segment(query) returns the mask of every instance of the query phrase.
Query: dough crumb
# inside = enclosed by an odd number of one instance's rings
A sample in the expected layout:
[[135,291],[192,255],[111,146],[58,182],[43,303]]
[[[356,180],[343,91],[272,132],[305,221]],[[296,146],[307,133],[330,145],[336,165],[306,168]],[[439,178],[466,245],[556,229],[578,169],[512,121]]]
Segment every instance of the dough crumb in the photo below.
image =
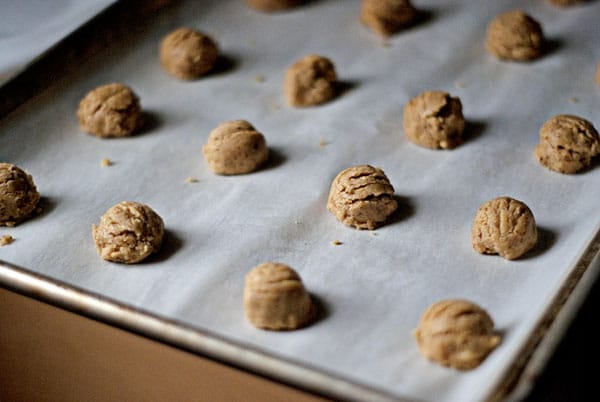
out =
[[203,154],[211,169],[214,173],[224,175],[233,175],[250,173],[256,171],[268,160],[269,152],[266,141],[263,135],[259,132],[248,122],[244,120],[235,120],[222,123],[211,132],[207,141],[203,148]]
[[323,138],[321,138],[319,143],[319,147],[322,148],[326,147],[329,143]]
[[327,208],[340,222],[358,229],[367,229],[371,230],[384,224],[397,208],[397,201],[393,198],[394,190],[383,170],[367,165],[361,165],[348,168],[339,173],[332,182],[327,204]]
[[536,224],[533,213],[525,203],[509,197],[499,197],[482,204],[478,209],[472,227],[471,239],[474,250],[483,254],[497,254],[509,260],[517,259],[535,246],[538,237]]
[[454,85],[456,89],[462,89],[464,88],[464,84],[460,81],[459,80],[455,81]]
[[579,99],[576,97],[570,97],[569,99],[570,103],[574,104],[578,103]]
[[492,319],[486,311],[474,303],[464,300],[443,300],[431,305],[423,314],[414,333],[420,352],[427,358],[442,365],[461,370],[469,370],[478,367],[485,359],[500,343],[501,337],[494,333],[494,324]]
[[180,79],[189,80],[198,78],[206,74],[214,68],[217,62],[219,55],[219,51],[217,43],[207,35],[201,32],[186,27],[182,27],[173,31],[164,37],[160,46],[160,63],[164,70],[173,76]]
[[243,298],[246,318],[256,327],[271,330],[293,330],[307,325],[313,320],[316,310],[308,293],[305,288],[299,275],[290,267],[282,263],[268,262],[259,265],[252,269],[245,277],[245,285]]
[[246,0],[247,5],[260,11],[265,12],[274,12],[281,11],[298,6],[306,2],[306,0]]
[[333,99],[337,94],[337,75],[333,64],[328,58],[313,54],[309,54],[300,59],[290,66],[286,72],[284,82],[284,92],[288,103],[295,107],[303,107],[320,105]]
[[302,223],[298,220],[295,220],[294,223],[295,225],[299,225]]
[[387,37],[411,25],[415,22],[418,13],[409,0],[362,0],[359,20],[366,26],[376,33],[383,37]]
[[597,85],[600,86],[600,62],[597,66],[596,72],[595,79]]
[[31,175],[15,165],[7,163],[0,163],[0,226],[4,226],[13,227],[31,217],[36,213],[40,199],[40,195],[36,187]]
[[343,243],[341,241],[337,240],[333,240],[332,242],[331,240],[331,244],[335,246],[342,245]]
[[12,243],[13,243],[14,239],[11,235],[2,235],[4,236],[0,237],[0,246],[4,246],[9,245]]
[[189,183],[197,183],[200,181],[197,178],[193,177],[188,177],[187,179],[186,177],[186,182]]
[[581,4],[587,0],[547,0],[552,4],[560,7],[564,7],[571,6]]
[[101,161],[101,166],[104,167],[108,167],[113,165],[114,164],[111,160],[107,158],[103,158]]
[[377,236],[378,235],[377,232],[373,231],[369,231],[371,232],[369,234],[373,237]]
[[486,45],[488,52],[500,59],[516,61],[529,61],[538,58],[542,56],[545,44],[545,38],[540,24],[530,16],[519,10],[515,10],[500,14],[491,21],[487,28]]
[[266,81],[266,77],[262,75],[256,75],[255,77],[255,81],[258,83],[262,83]]

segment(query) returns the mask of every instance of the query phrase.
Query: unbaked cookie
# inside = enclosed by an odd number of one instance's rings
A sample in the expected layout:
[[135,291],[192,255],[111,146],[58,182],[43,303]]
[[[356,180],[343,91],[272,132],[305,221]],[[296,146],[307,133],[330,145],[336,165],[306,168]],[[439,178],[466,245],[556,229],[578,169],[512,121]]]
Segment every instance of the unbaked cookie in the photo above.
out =
[[122,137],[131,135],[141,125],[141,109],[138,96],[128,86],[117,83],[113,83],[107,85],[101,86],[91,91],[81,100],[77,114],[81,129],[87,132],[100,137]]
[[534,155],[540,164],[556,172],[571,174],[579,172],[589,168],[600,153],[600,138],[598,133],[590,122],[580,117],[569,115],[558,115],[551,118],[543,124],[540,130],[540,140],[534,151]]
[[216,42],[206,35],[198,31],[183,27],[173,31],[163,38],[160,47],[160,61],[163,69],[175,77],[188,80],[197,78],[207,73],[214,68],[219,56],[219,51]]
[[297,61],[291,66],[287,70],[284,81],[284,92],[287,100],[290,105],[298,107],[302,107],[318,105],[329,101],[336,96],[337,78],[336,72],[333,63],[327,58],[318,55],[310,54]]
[[473,249],[482,254],[497,254],[509,260],[517,259],[535,246],[537,239],[537,228],[533,214],[527,205],[520,201],[507,197],[500,197],[486,202],[480,206],[476,214],[472,228],[471,238]]
[[326,208],[335,215],[338,220],[347,225],[360,229],[367,229],[372,230],[384,224],[392,213],[397,209],[397,201],[393,198],[394,190],[383,170],[367,165],[349,167],[338,174],[332,183]]
[[306,0],[246,0],[246,3],[250,6],[261,11],[268,12],[280,11],[294,7],[302,4],[306,2]]
[[107,210],[105,214],[101,217],[99,225],[92,225],[92,234],[98,254],[104,259],[108,261],[130,264],[139,262],[160,249],[164,232],[164,226],[162,218],[147,205],[129,201],[123,201]]
[[442,365],[461,370],[467,370],[475,368],[481,364],[489,354],[497,347],[501,340],[500,336],[494,334],[494,324],[492,319],[486,311],[474,303],[464,300],[443,300],[432,305],[424,312],[414,333],[420,352],[429,359]]
[[403,117],[403,124],[405,133],[408,139],[418,145],[434,149],[451,149],[463,143],[463,133],[465,126],[465,121],[462,111],[462,105],[460,99],[442,91],[426,91],[409,101],[404,108]]
[[545,40],[541,26],[537,21],[519,10],[513,10],[499,15],[492,20],[487,29],[486,46],[487,50],[493,55],[501,59],[520,61],[526,61],[538,58],[543,55],[545,43]]
[[310,297],[297,273],[287,265],[279,263],[268,262],[255,267],[245,276],[244,303],[246,317],[253,325],[259,328],[273,330],[293,330],[304,326],[311,322],[315,314],[315,309]]
[[35,185],[31,176],[17,166],[7,163],[0,163],[0,226],[14,226],[30,217],[36,210],[40,197]]
[[262,134],[255,129],[250,123],[244,120],[233,120],[221,124],[211,132],[207,141],[203,148],[203,154],[211,170],[215,173],[225,175],[232,175],[249,173],[258,169],[268,160],[269,152],[266,141]]
[[375,32],[384,37],[386,37],[414,23],[417,16],[417,11],[412,5],[410,0],[362,0],[360,14],[360,21]]

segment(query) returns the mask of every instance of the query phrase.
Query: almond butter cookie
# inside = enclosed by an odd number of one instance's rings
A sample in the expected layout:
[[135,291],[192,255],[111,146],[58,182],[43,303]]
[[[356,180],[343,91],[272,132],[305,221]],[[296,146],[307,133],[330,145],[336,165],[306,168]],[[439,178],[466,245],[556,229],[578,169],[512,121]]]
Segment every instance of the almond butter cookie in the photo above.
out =
[[40,197],[32,178],[32,176],[13,164],[5,163],[0,163],[0,226],[14,226],[31,217],[36,210]]
[[284,93],[289,104],[296,107],[303,107],[319,105],[328,102],[336,96],[337,80],[336,72],[333,64],[328,58],[313,54],[310,54],[297,61],[291,66],[287,70],[284,81]]
[[530,16],[519,10],[514,10],[499,15],[492,20],[488,26],[486,40],[486,47],[489,53],[501,59],[517,61],[527,61],[542,57],[544,50],[545,40],[541,25]]
[[198,31],[186,27],[182,27],[173,31],[164,37],[160,46],[160,62],[163,69],[175,77],[186,80],[196,79],[207,73],[213,69],[219,57],[219,50],[216,42],[208,36]]
[[360,21],[366,26],[381,36],[386,37],[414,23],[417,16],[417,11],[412,5],[410,0],[361,0]]

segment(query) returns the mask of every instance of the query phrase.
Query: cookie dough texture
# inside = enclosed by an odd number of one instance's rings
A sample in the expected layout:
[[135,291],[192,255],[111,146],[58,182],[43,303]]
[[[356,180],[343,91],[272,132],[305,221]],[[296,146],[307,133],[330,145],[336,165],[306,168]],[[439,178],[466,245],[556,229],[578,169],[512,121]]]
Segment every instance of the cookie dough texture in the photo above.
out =
[[268,160],[269,152],[266,141],[262,134],[255,129],[250,123],[244,120],[233,120],[221,124],[211,132],[207,141],[203,148],[203,153],[210,168],[214,173],[225,175],[232,175],[249,173],[258,169]]
[[397,209],[398,205],[393,196],[394,190],[383,170],[367,165],[360,165],[347,168],[339,173],[333,181],[331,186],[327,204],[327,208],[338,220],[347,225],[360,229],[367,229],[372,230],[384,224],[392,213]]
[[158,251],[162,242],[164,231],[163,219],[148,206],[136,202],[124,201],[107,210],[105,214],[100,218],[100,224],[92,226],[92,234],[98,254],[104,259],[108,261],[130,264],[140,262],[153,253]]
[[141,124],[141,109],[138,96],[128,86],[118,83],[113,83],[107,85],[101,86],[91,91],[81,100],[77,114],[81,129],[91,134],[101,137],[123,137],[131,135]]
[[500,336],[494,334],[494,324],[492,319],[485,310],[473,303],[465,300],[444,300],[433,304],[424,312],[414,333],[420,352],[429,359],[442,365],[461,370],[467,370],[475,368],[481,364],[489,354],[497,347],[501,340]]
[[284,81],[284,92],[288,103],[293,106],[300,107],[314,106],[328,102],[336,96],[337,81],[337,77],[334,65],[328,58],[313,54],[309,54],[297,61],[291,66],[287,70]]
[[273,330],[293,330],[304,326],[312,321],[315,311],[312,301],[299,276],[293,269],[283,263],[268,262],[255,267],[245,277],[244,301],[245,313],[248,320],[255,326],[259,328]]
[[35,185],[31,176],[17,166],[7,163],[0,163],[0,226],[15,226],[33,215],[37,208],[40,197]]
[[543,55],[545,40],[541,25],[535,20],[526,14],[519,10],[514,10],[499,15],[492,20],[488,26],[486,41],[486,49],[493,55],[501,59],[517,61],[528,61],[538,58]]
[[577,173],[591,167],[593,162],[600,153],[600,138],[598,132],[588,120],[572,115],[557,115],[546,121],[542,126],[539,133],[540,139],[534,151],[534,155],[540,164],[554,171],[569,174]]
[[414,23],[417,16],[417,10],[414,8],[409,0],[361,0],[360,21],[366,26],[381,36],[386,37]]
[[527,205],[520,201],[509,197],[500,197],[486,202],[480,206],[476,214],[472,228],[471,238],[473,248],[478,252],[484,254],[497,254],[509,260],[517,259],[535,246],[537,239],[537,228],[533,214]]
[[188,80],[199,78],[213,69],[219,57],[219,52],[217,44],[208,36],[198,31],[183,27],[170,32],[162,41],[160,47],[160,63],[165,71],[178,78]]
[[462,104],[459,98],[450,96],[447,92],[439,91],[426,91],[409,101],[404,108],[403,117],[403,126],[407,138],[414,143],[421,146],[434,149],[451,149],[463,143],[463,133],[465,126],[465,120],[462,111]]
[[285,10],[302,4],[306,2],[306,0],[246,0],[247,5],[258,10],[266,12],[272,12]]

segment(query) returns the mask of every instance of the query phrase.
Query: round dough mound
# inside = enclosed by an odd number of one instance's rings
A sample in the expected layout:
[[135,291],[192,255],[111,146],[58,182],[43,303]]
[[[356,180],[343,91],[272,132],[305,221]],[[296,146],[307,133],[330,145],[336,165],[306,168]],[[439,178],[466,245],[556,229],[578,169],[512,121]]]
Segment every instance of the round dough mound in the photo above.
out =
[[314,317],[315,309],[308,293],[305,289],[299,275],[287,265],[279,263],[267,262],[252,269],[245,277],[244,304],[247,319],[256,327],[271,330],[293,330],[307,325]]
[[38,192],[31,176],[17,166],[7,163],[0,163],[0,226],[14,226],[30,217],[35,211],[41,196]]
[[306,2],[306,0],[248,0],[246,1],[249,6],[264,12],[270,12],[279,11],[291,8],[302,4]]
[[581,4],[587,0],[548,0],[551,4],[563,7],[576,5]]
[[383,170],[367,165],[349,167],[338,174],[332,183],[327,204],[327,209],[336,216],[338,220],[345,224],[356,228],[373,230],[386,222],[388,218],[397,208],[397,201],[393,198],[394,190]]
[[232,175],[249,173],[255,171],[259,168],[268,160],[269,152],[266,142],[262,134],[255,129],[250,123],[244,120],[233,120],[221,124],[211,132],[207,141],[203,148],[203,153],[208,163],[211,170],[215,173],[225,175]]
[[517,259],[535,246],[537,239],[537,229],[534,217],[527,205],[520,201],[507,197],[500,197],[486,202],[480,206],[476,214],[472,228],[471,238],[473,248],[478,252],[484,254],[497,254],[509,260]]
[[415,20],[417,16],[417,12],[409,0],[362,0],[360,14],[360,21],[375,32],[384,37],[388,36],[412,24]]
[[542,29],[539,23],[529,16],[519,10],[515,10],[498,15],[492,20],[487,29],[486,46],[487,50],[492,54],[501,59],[520,61],[525,61],[535,59],[543,55],[545,41]]
[[465,127],[465,121],[462,111],[462,105],[460,99],[442,91],[426,91],[409,101],[404,108],[403,119],[404,130],[409,140],[418,145],[434,149],[451,149],[463,143],[462,135]]
[[163,219],[148,206],[136,202],[124,201],[107,210],[100,220],[100,224],[92,226],[92,234],[98,254],[105,260],[129,264],[140,262],[151,254],[158,251],[162,242],[164,231]]
[[160,61],[163,69],[175,77],[188,80],[197,78],[205,74],[214,68],[218,58],[219,52],[217,44],[209,37],[200,32],[187,28],[183,27],[170,32],[162,41],[160,47]]
[[77,114],[78,116],[81,129],[87,132],[100,137],[122,137],[131,135],[139,126],[141,122],[141,109],[138,97],[129,87],[118,83],[113,83],[107,85],[101,86],[91,91],[81,100]]
[[534,151],[534,155],[538,162],[549,169],[557,172],[569,174],[577,173],[590,167],[594,158],[600,155],[600,138],[598,133],[590,122],[577,116],[567,115],[557,115],[545,122],[540,130],[540,140]]
[[296,107],[302,107],[318,105],[327,102],[336,96],[337,77],[333,63],[328,59],[318,55],[310,54],[297,61],[291,66],[287,70],[284,81],[284,91],[289,104]]
[[480,365],[488,355],[500,342],[501,338],[494,334],[494,322],[485,310],[473,303],[465,300],[444,300],[433,304],[424,312],[414,333],[420,352],[427,358],[440,364],[462,370],[472,369]]

